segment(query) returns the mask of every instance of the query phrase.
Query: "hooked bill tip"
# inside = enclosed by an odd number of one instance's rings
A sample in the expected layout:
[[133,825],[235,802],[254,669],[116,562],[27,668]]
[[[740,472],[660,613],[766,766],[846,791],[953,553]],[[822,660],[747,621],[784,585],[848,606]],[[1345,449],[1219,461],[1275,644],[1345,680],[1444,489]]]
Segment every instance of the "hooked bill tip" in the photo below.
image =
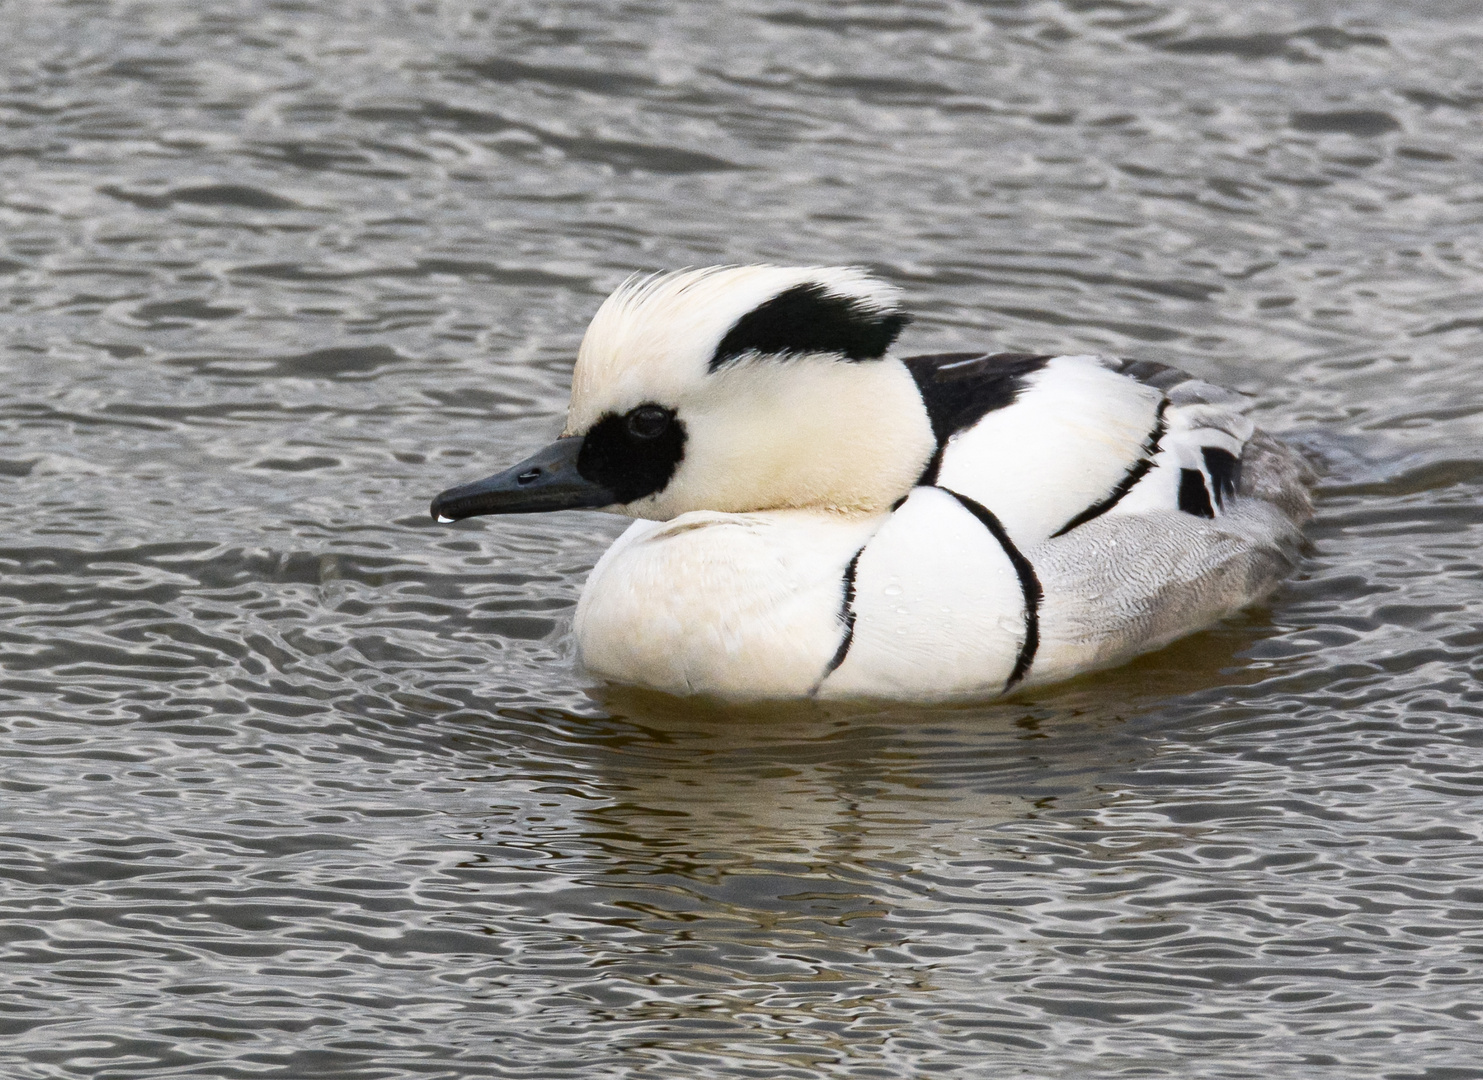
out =
[[453,523],[456,519],[439,514],[435,516],[436,523],[443,524]]

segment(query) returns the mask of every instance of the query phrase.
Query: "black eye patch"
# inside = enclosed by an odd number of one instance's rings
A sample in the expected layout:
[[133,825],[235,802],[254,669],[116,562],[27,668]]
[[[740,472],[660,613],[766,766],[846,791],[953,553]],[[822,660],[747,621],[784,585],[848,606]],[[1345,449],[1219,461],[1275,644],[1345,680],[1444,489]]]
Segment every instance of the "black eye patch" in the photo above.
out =
[[586,480],[603,485],[614,494],[616,503],[629,503],[661,491],[668,485],[683,457],[686,434],[684,425],[670,409],[648,402],[624,414],[606,413],[587,431],[577,457],[577,471]]
[[881,311],[855,298],[832,295],[821,284],[811,283],[787,289],[740,318],[724,336],[708,365],[712,373],[731,360],[752,351],[766,355],[836,353],[851,361],[880,359],[910,319],[907,314]]

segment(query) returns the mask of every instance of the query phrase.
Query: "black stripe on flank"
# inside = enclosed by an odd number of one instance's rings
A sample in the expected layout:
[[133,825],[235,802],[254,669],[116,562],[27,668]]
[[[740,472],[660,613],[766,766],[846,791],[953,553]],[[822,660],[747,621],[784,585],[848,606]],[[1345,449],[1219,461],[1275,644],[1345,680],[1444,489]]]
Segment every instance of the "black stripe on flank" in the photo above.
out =
[[1011,563],[1019,579],[1024,601],[1025,637],[1014,666],[1004,688],[1006,693],[1023,679],[1031,667],[1039,645],[1039,608],[1043,598],[1043,591],[1033,566],[1013,543],[1002,524],[992,512],[976,501],[951,489],[940,488],[956,499],[986,527],[999,544]]
[[849,362],[880,359],[911,318],[903,313],[880,309],[858,298],[831,294],[823,284],[811,283],[790,287],[741,317],[722,339],[708,364],[712,373],[730,361],[750,352],[773,356],[818,353],[840,354]]
[[1212,483],[1216,506],[1223,509],[1226,499],[1234,495],[1239,485],[1241,470],[1240,460],[1234,455],[1223,449],[1211,447],[1202,447],[1202,456]]
[[1051,536],[1059,537],[1109,511],[1119,503],[1153,467],[1153,459],[1160,451],[1161,440],[1166,431],[1165,413],[1169,404],[1168,399],[1162,399],[1157,411],[1155,424],[1143,445],[1143,456],[1129,468],[1121,480],[1104,499],[1086,508]]
[[1180,484],[1178,494],[1178,510],[1194,515],[1213,519],[1215,515],[1203,473],[1199,469],[1181,469]]
[[821,679],[820,683],[837,669],[844,661],[852,644],[856,615],[853,607],[856,593],[855,586],[856,573],[859,560],[865,549],[863,545],[855,554],[848,563],[843,576],[843,599],[839,617],[844,627],[843,637],[834,655],[828,664]]

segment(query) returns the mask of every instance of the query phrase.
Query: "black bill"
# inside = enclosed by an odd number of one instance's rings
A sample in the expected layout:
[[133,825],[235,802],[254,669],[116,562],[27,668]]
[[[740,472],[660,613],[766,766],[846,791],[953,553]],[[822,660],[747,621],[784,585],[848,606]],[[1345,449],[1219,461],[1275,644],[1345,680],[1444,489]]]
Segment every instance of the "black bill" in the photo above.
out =
[[435,520],[447,522],[480,515],[546,512],[565,509],[594,508],[612,505],[620,500],[606,486],[586,479],[577,470],[577,457],[584,441],[580,436],[559,439],[525,460],[498,474],[444,491],[433,500],[430,509]]

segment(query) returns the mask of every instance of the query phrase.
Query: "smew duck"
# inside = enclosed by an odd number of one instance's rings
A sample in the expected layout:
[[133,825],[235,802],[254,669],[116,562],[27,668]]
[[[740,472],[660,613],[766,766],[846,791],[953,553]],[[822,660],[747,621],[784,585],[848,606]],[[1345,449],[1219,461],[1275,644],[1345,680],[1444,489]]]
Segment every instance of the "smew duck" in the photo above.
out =
[[597,678],[679,694],[730,698],[873,698],[925,701],[986,698],[1116,664],[1209,625],[1268,594],[1293,565],[1310,509],[1311,473],[1299,456],[1251,424],[1243,397],[1164,365],[1099,356],[1000,352],[897,356],[891,347],[908,321],[895,288],[854,267],[729,266],[630,279],[600,306],[578,351],[565,430],[553,444],[494,476],[444,491],[431,504],[436,520],[589,507],[638,518],[598,561],[580,597],[574,627],[581,661]]

